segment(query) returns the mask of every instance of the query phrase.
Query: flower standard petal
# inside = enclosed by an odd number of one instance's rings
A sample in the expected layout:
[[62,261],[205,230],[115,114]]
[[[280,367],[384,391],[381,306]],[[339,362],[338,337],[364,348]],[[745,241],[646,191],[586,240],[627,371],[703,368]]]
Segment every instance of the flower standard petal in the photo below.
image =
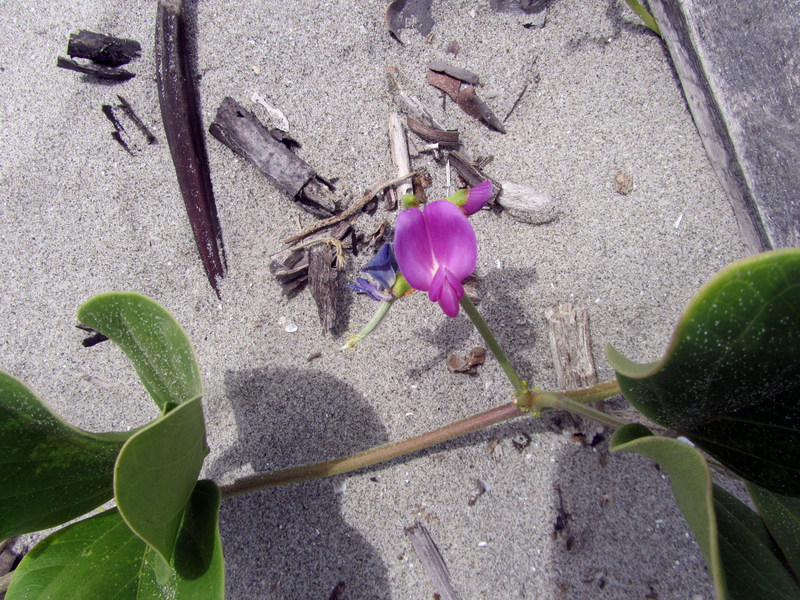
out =
[[469,190],[467,201],[461,206],[466,215],[472,215],[483,207],[490,198],[493,192],[493,188],[492,184],[489,180],[485,180]]
[[[425,218],[420,210],[416,208],[411,208],[399,212],[396,223],[394,241],[394,248],[396,259],[402,273],[410,286],[419,290],[427,291],[435,273],[437,266],[432,249]],[[450,205],[457,210],[456,206]]]
[[477,260],[477,240],[473,229],[464,213],[455,205],[446,201],[437,201],[430,204],[425,208],[424,217],[434,261],[436,266],[445,265],[452,274],[460,281],[472,274],[475,269]]

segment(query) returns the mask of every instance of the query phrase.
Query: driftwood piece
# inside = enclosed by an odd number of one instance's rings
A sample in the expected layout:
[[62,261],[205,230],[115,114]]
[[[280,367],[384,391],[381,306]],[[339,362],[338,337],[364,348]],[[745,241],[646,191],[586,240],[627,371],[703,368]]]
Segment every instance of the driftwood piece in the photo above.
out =
[[117,97],[120,102],[119,107],[125,114],[129,118],[145,137],[147,144],[154,144],[158,141],[156,137],[142,121],[135,112],[129,102],[122,96],[118,94]]
[[449,95],[465,113],[485,123],[491,128],[505,134],[505,129],[502,123],[477,94],[475,87],[471,84],[463,84],[462,81],[445,73],[442,73],[429,69],[426,76],[427,82]]
[[413,526],[406,528],[405,533],[410,540],[415,551],[420,561],[424,566],[432,585],[442,600],[461,600],[461,596],[456,591],[452,583],[450,573],[438,548],[423,524],[416,522]]
[[477,185],[488,178],[472,164],[468,157],[461,152],[457,151],[453,151],[448,154],[448,161],[470,188]]
[[159,0],[157,12],[156,39],[156,78],[163,124],[178,180],[197,248],[202,260],[208,280],[219,298],[217,279],[223,277],[226,268],[222,235],[212,188],[198,101],[187,51],[183,0]]
[[395,193],[395,203],[406,194],[411,192],[412,188],[410,172],[411,173],[406,131],[399,114],[391,113],[389,120],[389,130],[391,157],[397,171],[398,176],[408,175],[409,179],[402,182],[389,189]]
[[428,126],[408,115],[407,120],[408,128],[421,138],[429,142],[438,144],[443,147],[454,147],[460,144],[458,130],[446,130]]
[[518,221],[533,224],[542,224],[551,222],[559,217],[559,210],[551,197],[531,187],[511,182],[502,182],[502,190],[496,201],[512,218]]
[[400,79],[400,72],[396,67],[386,66],[388,89],[389,93],[394,99],[396,104],[403,113],[412,115],[418,120],[429,126],[443,130],[443,127],[431,114],[425,107],[419,99],[406,91],[401,84]]
[[216,116],[209,129],[213,136],[232,150],[252,163],[259,171],[270,179],[281,191],[300,203],[304,209],[318,216],[328,216],[334,212],[335,206],[329,187],[316,173],[313,168],[295,154],[251,113],[230,97],[226,97],[218,108]]
[[135,74],[125,69],[92,63],[79,63],[69,58],[58,56],[56,66],[65,69],[74,71],[101,79],[112,81],[125,81],[133,78]]
[[650,0],[649,5],[668,49],[708,157],[732,204],[743,240],[751,252],[800,245],[800,205],[796,198],[800,186],[800,129],[798,125],[798,83],[800,75],[800,22],[797,3],[778,0],[751,2],[720,0],[714,2]]
[[[572,390],[592,386],[598,382],[596,371],[592,355],[588,321],[588,311],[582,307],[576,307],[568,303],[548,307],[544,313],[547,324],[552,356],[557,376],[557,387],[562,390]],[[590,441],[595,435],[603,430],[601,426],[570,413],[564,413],[574,431],[583,432]]]
[[71,34],[68,42],[67,53],[71,58],[77,57],[89,59],[96,63],[113,67],[123,65],[140,56],[141,50],[141,44],[134,40],[96,33],[84,30],[80,30],[76,33]]
[[334,266],[336,258],[334,252],[327,248],[322,249],[314,249],[309,252],[308,276],[311,294],[317,305],[320,322],[325,332],[331,331],[337,322],[338,294],[337,278],[338,272]]

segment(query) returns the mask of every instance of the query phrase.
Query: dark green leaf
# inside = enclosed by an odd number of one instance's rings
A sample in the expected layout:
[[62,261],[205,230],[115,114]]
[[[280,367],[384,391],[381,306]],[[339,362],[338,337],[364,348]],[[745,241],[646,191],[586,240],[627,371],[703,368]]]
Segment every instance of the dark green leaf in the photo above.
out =
[[726,268],[704,287],[686,309],[676,329],[668,351],[660,362],[642,365],[631,362],[609,346],[607,352],[623,392],[632,404],[655,422],[681,433],[741,476],[773,491],[795,496],[800,494],[800,249],[785,249],[748,258]]
[[781,561],[779,551],[758,515],[734,497],[712,483],[711,474],[704,456],[698,449],[674,439],[652,435],[648,429],[640,425],[626,425],[615,432],[610,443],[610,451],[628,451],[637,453],[656,461],[669,475],[672,488],[677,504],[692,530],[705,557],[719,600],[791,600],[800,597],[800,589]]
[[199,371],[191,345],[185,333],[169,312],[154,301],[140,294],[114,292],[96,296],[84,304],[78,311],[78,318],[80,322],[104,334],[120,347],[133,363],[140,378],[159,408],[163,410],[167,402],[180,403],[202,395],[202,384]]
[[119,511],[132,530],[160,553],[167,562],[171,560],[186,505],[192,493],[206,453],[204,422],[201,401],[199,397],[178,406],[141,429],[126,442],[119,454],[114,475],[114,494]]
[[748,482],[747,487],[750,494],[762,519],[766,525],[772,537],[776,541],[788,563],[797,577],[800,577],[800,498],[781,495],[771,492],[752,483]]
[[622,427],[613,434],[609,448],[613,452],[619,451],[634,452],[647,457],[661,465],[669,475],[673,493],[680,509],[695,536],[706,559],[710,575],[720,598],[724,598],[726,593],[725,576],[719,553],[716,519],[713,506],[711,473],[705,459],[697,449],[687,444],[674,439],[654,435],[645,427],[636,423]]
[[0,370],[0,540],[22,533],[44,529],[58,525],[88,512],[111,498],[114,463],[124,440],[124,434],[92,434],[70,426],[53,413],[23,382]]
[[201,528],[204,537],[211,537],[210,557],[205,557],[209,567],[202,574],[195,564],[195,578],[189,579],[171,570],[164,586],[157,584],[155,568],[161,558],[131,531],[115,509],[74,524],[56,532],[41,542],[28,553],[15,572],[5,600],[224,600],[224,566],[217,522],[220,497],[214,482],[202,481],[197,484],[196,495],[202,498],[196,501],[205,507],[201,511],[203,522],[194,525],[195,529]]
[[727,585],[731,598],[735,600],[797,600],[800,596],[800,588],[779,557],[780,553],[759,516],[743,503],[721,488],[714,486],[714,507],[718,522],[720,555],[724,565]]

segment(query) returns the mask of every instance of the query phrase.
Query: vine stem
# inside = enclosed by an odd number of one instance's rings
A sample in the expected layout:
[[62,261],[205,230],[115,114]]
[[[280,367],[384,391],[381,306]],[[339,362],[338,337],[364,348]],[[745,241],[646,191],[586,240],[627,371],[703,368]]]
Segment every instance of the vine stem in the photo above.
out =
[[369,322],[365,325],[363,329],[349,339],[347,341],[340,349],[344,350],[352,348],[371,333],[380,323],[386,315],[396,299],[392,299],[387,301],[381,301],[381,303],[378,310]]
[[389,444],[336,459],[265,473],[257,473],[220,487],[223,499],[256,491],[265,488],[323,478],[356,470],[421,450],[524,414],[515,403],[509,403],[403,441]]
[[460,304],[477,329],[500,364],[509,380],[513,386],[517,398],[522,397],[527,391],[527,387],[524,381],[521,380],[500,346],[487,324],[466,293],[460,300]]

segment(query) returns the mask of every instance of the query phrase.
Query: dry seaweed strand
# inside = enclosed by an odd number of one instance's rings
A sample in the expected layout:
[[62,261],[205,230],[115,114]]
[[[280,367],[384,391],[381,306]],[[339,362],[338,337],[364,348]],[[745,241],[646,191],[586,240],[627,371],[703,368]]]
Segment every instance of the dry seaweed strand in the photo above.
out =
[[418,172],[411,172],[411,173],[388,180],[377,185],[368,192],[358,201],[339,214],[316,222],[306,228],[300,232],[283,240],[284,243],[294,243],[322,229],[329,227],[349,218],[354,215],[371,201],[375,196],[388,187],[405,181],[409,178],[419,174]]
[[213,194],[197,97],[186,49],[185,37],[184,0],[159,0],[157,12],[156,37],[156,72],[160,106],[166,136],[197,248],[202,260],[210,284],[219,298],[217,279],[223,277],[226,269],[220,226]]

